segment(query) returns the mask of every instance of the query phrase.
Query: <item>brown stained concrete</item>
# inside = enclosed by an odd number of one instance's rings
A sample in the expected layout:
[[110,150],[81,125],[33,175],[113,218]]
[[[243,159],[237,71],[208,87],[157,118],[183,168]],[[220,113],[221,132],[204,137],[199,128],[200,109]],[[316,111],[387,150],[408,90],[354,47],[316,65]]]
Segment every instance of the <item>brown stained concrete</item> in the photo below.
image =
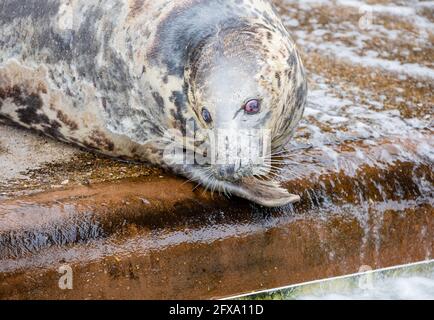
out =
[[[379,268],[433,258],[434,238],[434,211],[431,197],[423,187],[434,184],[433,167],[422,162],[404,161],[380,164],[385,149],[393,157],[399,156],[398,149],[413,150],[418,146],[410,141],[400,139],[391,141],[379,141],[378,145],[369,147],[357,142],[335,146],[342,159],[351,160],[359,167],[353,175],[344,169],[335,171],[325,155],[315,150],[303,152],[302,158],[309,158],[312,163],[304,166],[302,177],[286,178],[284,187],[301,195],[302,201],[294,206],[276,209],[264,209],[240,199],[227,199],[216,194],[212,196],[181,178],[158,174],[62,187],[39,193],[9,198],[0,202],[0,299],[138,299],[142,298],[159,299],[216,298],[355,272],[363,265]],[[66,264],[72,267],[74,278],[74,290],[58,289],[59,267]],[[378,160],[376,167],[355,161],[356,149],[362,150],[367,157]]]
[[123,161],[96,154],[70,146],[34,132],[16,127],[5,121],[0,123],[0,164],[0,200],[37,192],[75,186],[91,185],[97,183],[115,181],[121,179],[154,176],[160,177],[164,174],[159,168],[150,166],[145,163],[137,163],[129,161]]
[[[334,217],[322,221],[313,216],[288,222],[261,232],[253,232],[240,237],[235,235],[208,243],[204,241],[196,243],[187,241],[163,248],[148,250],[141,248],[123,255],[106,253],[97,259],[71,263],[74,276],[74,290],[60,290],[58,286],[59,274],[56,268],[70,261],[59,259],[48,268],[40,269],[27,269],[10,273],[3,273],[0,277],[0,297],[11,299],[99,299],[140,298],[155,299],[193,299],[216,298],[256,290],[357,272],[362,264],[377,268],[423,260],[430,256],[433,245],[434,210],[429,206],[422,205],[411,209],[385,211],[380,229],[375,230],[378,221],[370,221],[368,229],[364,230],[357,218]],[[76,253],[88,249],[83,245]]]
[[[356,86],[361,89],[359,93],[352,97],[363,103],[369,105],[371,99],[383,94],[383,108],[391,110],[398,109],[403,117],[407,118],[416,117],[423,117],[434,112],[434,81],[420,81],[420,79],[412,79],[406,76],[403,81],[392,75],[371,70],[368,68],[335,59],[326,58],[322,55],[317,53],[311,53],[305,57],[312,65],[312,71],[320,75],[326,76],[327,82],[332,85],[341,84],[344,90],[351,90]],[[397,101],[397,88],[401,91],[406,98],[402,101]],[[337,92],[338,96],[346,92]]]
[[[291,208],[264,210],[240,199],[230,201],[219,196],[212,197],[174,177],[139,179],[100,184],[38,194],[5,201],[0,206],[0,236],[2,248],[17,248],[21,246],[21,251],[1,250],[0,299],[98,299],[107,298],[190,299],[217,298],[257,290],[356,272],[363,265],[379,268],[423,260],[431,258],[434,245],[434,211],[431,200],[418,197],[419,188],[408,183],[413,175],[431,174],[426,167],[412,168],[412,164],[400,163],[382,172],[377,169],[364,170],[368,180],[375,181],[377,176],[389,181],[391,188],[408,187],[408,194],[397,200],[395,190],[384,191],[382,202],[368,201],[359,204],[352,197],[352,181],[345,182],[345,177],[338,175],[324,175],[302,185],[289,181],[286,187],[297,188],[304,195],[302,202]],[[312,202],[307,193],[321,190],[321,180],[341,185],[334,189],[334,197],[352,205],[327,206]],[[74,277],[74,290],[58,289],[59,274],[57,268],[65,264],[72,266]],[[366,190],[357,193],[366,199],[375,198],[369,189],[376,189],[366,184]],[[96,225],[97,232],[86,232],[86,225]],[[40,241],[41,237],[48,239],[45,243]]]

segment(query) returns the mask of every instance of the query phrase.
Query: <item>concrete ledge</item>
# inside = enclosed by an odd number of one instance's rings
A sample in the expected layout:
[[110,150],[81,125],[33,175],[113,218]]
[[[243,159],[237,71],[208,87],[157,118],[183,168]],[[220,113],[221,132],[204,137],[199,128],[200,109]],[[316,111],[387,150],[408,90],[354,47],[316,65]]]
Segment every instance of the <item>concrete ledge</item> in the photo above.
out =
[[[326,206],[323,201],[311,201],[312,197],[304,196],[302,202],[293,207],[266,210],[239,199],[228,200],[219,196],[211,196],[175,177],[149,177],[47,192],[5,201],[0,204],[0,284],[0,298],[56,299],[93,298],[216,298],[257,290],[357,272],[361,265],[369,265],[373,268],[392,266],[431,258],[434,245],[434,212],[431,201],[410,187],[405,200],[393,201],[395,193],[392,189],[389,198],[359,203],[348,201],[344,204]],[[399,181],[408,186],[408,181],[417,170],[404,170],[409,164],[402,163],[382,172],[377,170],[371,177],[389,177],[388,182],[399,189]],[[74,290],[63,291],[58,288],[59,274],[56,270],[63,264],[71,265],[74,273]],[[301,194],[326,194],[323,187],[315,181],[334,181],[332,176],[320,177],[300,187]],[[335,197],[351,194],[354,185],[343,183]],[[369,199],[370,192],[368,187],[361,198]],[[394,173],[400,173],[399,180],[392,180]],[[418,171],[426,173],[422,165]]]

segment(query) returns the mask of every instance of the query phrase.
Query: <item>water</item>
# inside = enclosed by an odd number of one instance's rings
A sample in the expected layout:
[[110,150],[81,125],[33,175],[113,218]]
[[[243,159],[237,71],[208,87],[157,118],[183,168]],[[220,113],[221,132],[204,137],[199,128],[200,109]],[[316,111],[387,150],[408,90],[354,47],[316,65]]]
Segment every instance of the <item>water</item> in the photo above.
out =
[[298,299],[307,300],[313,300],[317,299],[326,300],[351,300],[355,299],[360,300],[371,299],[380,300],[387,300],[391,299],[396,300],[409,300],[414,299],[419,300],[434,299],[434,272],[427,277],[425,276],[415,276],[380,279],[374,284],[367,288],[360,288],[360,287],[344,292],[322,292],[315,294],[298,296]]
[[[371,270],[352,275],[322,280],[264,291],[256,293],[235,297],[238,298],[252,300],[326,300],[392,300],[434,300],[434,260],[416,263],[377,270]],[[370,267],[364,266],[365,269]]]

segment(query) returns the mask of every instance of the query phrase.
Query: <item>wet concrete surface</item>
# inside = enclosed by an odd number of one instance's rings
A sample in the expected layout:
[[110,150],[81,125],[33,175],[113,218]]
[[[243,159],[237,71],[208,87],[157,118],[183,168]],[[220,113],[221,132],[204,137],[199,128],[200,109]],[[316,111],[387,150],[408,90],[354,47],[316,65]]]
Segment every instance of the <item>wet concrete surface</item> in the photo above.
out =
[[[229,201],[218,197],[213,199],[207,194],[195,193],[180,179],[167,179],[119,182],[42,194],[4,202],[0,209],[2,229],[0,233],[1,245],[0,293],[2,298],[214,298],[261,289],[356,272],[363,265],[379,268],[431,258],[434,239],[434,212],[431,199],[419,197],[396,201],[389,199],[381,203],[371,202],[341,205],[311,205],[307,196],[295,207],[265,210],[245,201]],[[58,286],[59,275],[57,268],[66,264],[72,266],[74,274],[74,290],[60,290]],[[305,190],[316,190],[312,185]]]
[[[304,118],[289,148],[291,155],[282,159],[285,163],[280,170],[279,179],[290,192],[301,195],[301,202],[281,208],[266,209],[237,198],[227,199],[222,195],[206,193],[194,184],[147,165],[110,159],[73,148],[27,131],[0,124],[0,253],[0,299],[83,298],[217,298],[258,290],[357,272],[362,265],[379,268],[433,258],[434,239],[433,108],[434,70],[432,66],[434,6],[428,2],[404,1],[309,1],[275,1],[303,54],[310,81],[309,104]],[[74,290],[59,290],[59,266],[71,265],[74,277]],[[372,22],[367,29],[363,21],[365,9],[372,13]]]

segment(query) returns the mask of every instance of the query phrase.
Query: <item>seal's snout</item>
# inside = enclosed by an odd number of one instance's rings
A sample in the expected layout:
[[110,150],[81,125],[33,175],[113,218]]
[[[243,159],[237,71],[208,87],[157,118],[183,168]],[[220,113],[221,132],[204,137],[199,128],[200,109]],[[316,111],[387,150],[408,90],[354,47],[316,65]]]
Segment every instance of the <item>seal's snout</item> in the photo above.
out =
[[220,176],[225,177],[229,177],[234,176],[235,172],[235,165],[233,164],[231,165],[223,165],[218,168],[218,172]]

